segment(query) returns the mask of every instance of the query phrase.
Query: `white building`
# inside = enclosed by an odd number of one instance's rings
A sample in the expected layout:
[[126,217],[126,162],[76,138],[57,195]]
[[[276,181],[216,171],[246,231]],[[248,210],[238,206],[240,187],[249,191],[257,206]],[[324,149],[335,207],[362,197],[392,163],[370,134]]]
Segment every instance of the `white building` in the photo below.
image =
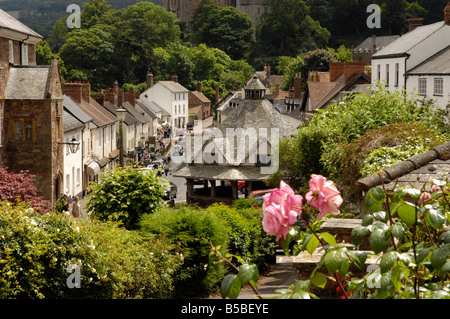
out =
[[[82,146],[81,144],[84,126],[86,125],[64,109],[63,113],[64,131],[64,149],[63,153],[64,159],[64,186],[63,191],[70,199],[76,196],[81,196],[83,192],[83,165]],[[69,144],[74,139],[80,143],[79,147],[75,148],[75,153],[72,152]]]
[[406,73],[407,92],[412,92],[415,90],[420,95],[432,101],[437,105],[443,107],[450,104],[450,45],[448,47],[434,55],[433,56]]
[[[416,27],[372,56],[372,84],[380,82],[390,91],[402,91],[406,89],[408,93],[418,92],[418,86],[413,85],[415,80],[417,84],[417,80],[407,74],[421,64],[443,50],[450,46],[450,5],[445,8],[445,19],[446,20],[428,25]],[[412,84],[407,82],[412,80]]]
[[162,117],[164,121],[171,124],[172,128],[184,128],[188,120],[188,102],[189,90],[185,88],[176,81],[159,81],[141,94],[140,99],[142,100],[146,99],[157,104],[170,115],[170,119]]

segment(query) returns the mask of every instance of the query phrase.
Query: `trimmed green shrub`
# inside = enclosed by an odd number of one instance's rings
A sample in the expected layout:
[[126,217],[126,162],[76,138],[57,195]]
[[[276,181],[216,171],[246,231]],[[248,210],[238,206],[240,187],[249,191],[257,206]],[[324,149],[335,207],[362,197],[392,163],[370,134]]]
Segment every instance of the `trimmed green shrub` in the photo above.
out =
[[138,229],[140,219],[143,215],[153,213],[163,202],[162,197],[165,195],[163,187],[163,180],[153,174],[141,172],[138,167],[130,166],[125,167],[118,167],[113,170],[106,171],[102,176],[102,182],[91,184],[89,188],[92,192],[88,199],[87,208],[90,213],[94,213],[96,217],[104,221],[108,220],[121,221],[127,229]]
[[256,264],[261,271],[264,271],[268,263],[272,262],[275,255],[275,238],[262,230],[262,212],[259,207],[255,207],[256,201],[249,199],[240,199],[233,202],[233,208],[219,202],[208,207],[206,211],[214,214],[222,219],[226,223],[229,228],[229,241],[228,250],[230,254],[242,257],[244,262]]
[[[165,254],[171,248],[165,240],[159,239],[152,242],[146,241],[136,233],[118,227],[118,223],[92,220],[74,220],[64,214],[57,213],[40,215],[23,203],[13,208],[8,202],[0,202],[0,298],[15,298],[24,299],[47,298],[159,298],[170,296],[173,289],[172,278],[181,263],[181,256]],[[72,287],[77,283],[76,276],[78,268],[80,288]]]
[[180,206],[177,208],[162,208],[154,213],[143,216],[141,223],[141,230],[144,237],[153,238],[158,238],[163,235],[170,240],[176,246],[173,253],[177,253],[183,256],[183,263],[181,267],[175,274],[175,297],[180,298],[204,296],[214,290],[227,270],[223,263],[216,263],[217,257],[212,255],[210,259],[211,245],[220,246],[220,251],[226,253],[229,235],[228,229],[225,223],[217,216],[211,212],[206,211],[188,206]]

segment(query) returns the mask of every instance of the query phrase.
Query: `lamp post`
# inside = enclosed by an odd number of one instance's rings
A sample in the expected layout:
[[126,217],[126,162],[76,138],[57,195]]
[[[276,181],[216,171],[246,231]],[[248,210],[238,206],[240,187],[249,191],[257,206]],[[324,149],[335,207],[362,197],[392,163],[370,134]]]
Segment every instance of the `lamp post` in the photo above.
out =
[[126,109],[121,108],[117,108],[119,109],[116,109],[116,114],[117,118],[119,121],[119,141],[120,161],[120,166],[123,167],[124,167],[124,155],[123,144],[124,146],[123,139],[123,122],[125,119]]

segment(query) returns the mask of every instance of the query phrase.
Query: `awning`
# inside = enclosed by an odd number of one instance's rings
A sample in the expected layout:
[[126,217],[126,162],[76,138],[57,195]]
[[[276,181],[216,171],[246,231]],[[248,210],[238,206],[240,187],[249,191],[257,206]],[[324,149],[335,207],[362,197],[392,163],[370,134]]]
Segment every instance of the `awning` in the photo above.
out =
[[98,163],[102,168],[107,165],[110,161],[110,159],[106,157],[104,157],[98,161]]
[[91,176],[97,175],[100,171],[100,167],[98,163],[93,161],[93,162],[89,163],[91,164],[86,165],[86,173]]
[[108,158],[109,156],[109,160],[110,158],[111,160],[119,156],[120,152],[120,151],[121,150],[117,149],[109,153]]

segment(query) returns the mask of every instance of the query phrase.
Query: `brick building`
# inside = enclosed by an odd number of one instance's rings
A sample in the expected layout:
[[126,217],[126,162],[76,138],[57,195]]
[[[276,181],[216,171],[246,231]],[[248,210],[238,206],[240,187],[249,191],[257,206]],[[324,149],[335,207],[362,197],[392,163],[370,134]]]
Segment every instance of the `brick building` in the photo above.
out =
[[35,44],[43,38],[38,34],[21,23],[5,12],[0,9],[0,166],[7,167],[12,171],[26,170],[35,175],[39,195],[48,200],[55,202],[62,192],[63,178],[63,145],[61,144],[63,136],[63,99],[58,61],[54,60],[50,66],[36,66],[36,55]]

